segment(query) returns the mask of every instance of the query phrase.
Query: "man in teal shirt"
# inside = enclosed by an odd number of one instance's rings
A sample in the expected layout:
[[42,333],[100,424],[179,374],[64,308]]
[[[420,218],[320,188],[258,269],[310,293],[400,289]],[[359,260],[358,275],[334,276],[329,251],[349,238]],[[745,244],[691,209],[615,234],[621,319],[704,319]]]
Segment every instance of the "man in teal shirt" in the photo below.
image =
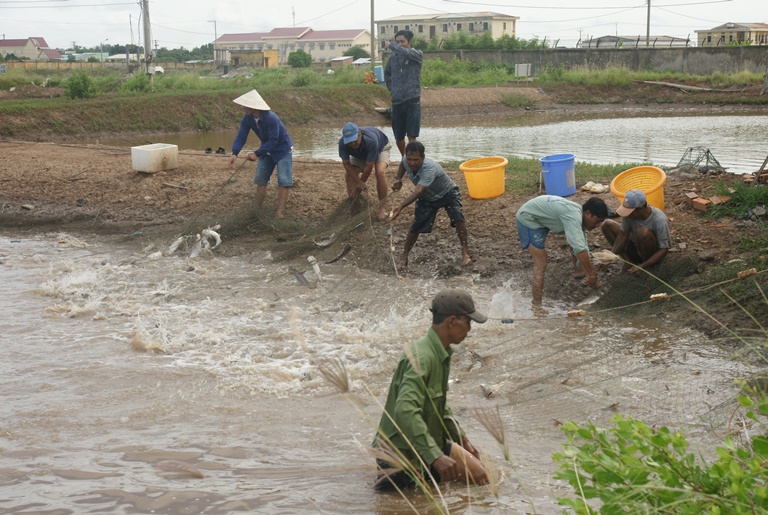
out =
[[432,327],[425,336],[409,344],[399,361],[391,383],[385,407],[373,445],[398,457],[390,461],[382,459],[377,460],[381,473],[377,481],[377,489],[403,488],[415,485],[417,478],[434,482],[468,481],[483,485],[488,482],[487,474],[480,461],[478,453],[453,417],[446,401],[452,351],[449,345],[461,343],[471,329],[471,320],[483,324],[488,318],[476,310],[471,294],[459,289],[446,289],[437,294],[432,303]]
[[608,211],[604,201],[596,197],[590,198],[583,206],[561,197],[552,195],[543,195],[534,198],[523,204],[516,214],[516,222],[521,248],[529,250],[534,262],[532,285],[533,305],[541,305],[545,271],[547,264],[545,240],[550,231],[556,234],[564,234],[568,243],[573,248],[572,259],[574,268],[573,277],[587,277],[582,284],[585,286],[600,287],[601,285],[589,256],[586,232],[600,226],[607,217]]

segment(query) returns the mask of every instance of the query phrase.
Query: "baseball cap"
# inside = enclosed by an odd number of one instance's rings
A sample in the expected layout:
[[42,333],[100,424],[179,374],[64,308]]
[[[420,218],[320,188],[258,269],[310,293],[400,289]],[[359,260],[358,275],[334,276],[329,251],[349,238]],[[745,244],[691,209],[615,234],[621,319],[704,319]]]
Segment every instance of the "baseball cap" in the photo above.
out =
[[475,309],[474,301],[469,293],[460,289],[446,289],[441,291],[437,294],[432,302],[432,307],[430,311],[434,314],[447,315],[465,315],[477,323],[483,323],[487,321],[487,317]]
[[357,125],[353,122],[349,122],[344,125],[342,131],[343,143],[348,144],[354,141],[358,138],[359,130]]
[[616,213],[623,217],[630,215],[635,209],[645,206],[647,202],[645,194],[639,190],[628,190],[625,195],[622,204],[616,209]]

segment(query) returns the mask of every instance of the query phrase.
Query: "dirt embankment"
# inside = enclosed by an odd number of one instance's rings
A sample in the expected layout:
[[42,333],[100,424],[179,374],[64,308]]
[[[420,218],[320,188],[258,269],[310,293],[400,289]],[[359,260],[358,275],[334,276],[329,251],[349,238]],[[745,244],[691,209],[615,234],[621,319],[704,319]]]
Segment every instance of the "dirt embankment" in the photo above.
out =
[[[274,192],[271,188],[268,201],[262,210],[253,209],[252,165],[235,172],[228,168],[228,156],[187,151],[180,152],[178,169],[154,174],[143,174],[132,171],[130,149],[0,140],[0,221],[6,234],[65,231],[113,236],[139,248],[167,246],[178,234],[192,234],[220,222],[225,243],[218,251],[223,254],[249,252],[258,247],[269,247],[279,259],[295,260],[296,267],[307,268],[305,257],[310,252],[320,260],[330,260],[347,242],[353,246],[346,263],[392,274],[413,215],[410,207],[393,224],[378,222],[369,216],[364,204],[347,201],[339,163],[297,158],[294,164],[295,185],[290,194],[286,220],[274,220]],[[517,207],[539,192],[535,188],[523,195],[506,194],[489,200],[470,199],[461,171],[448,170],[461,189],[470,235],[471,265],[462,268],[457,237],[443,214],[439,215],[433,233],[420,237],[412,253],[408,274],[417,277],[465,276],[471,280],[500,282],[516,275],[524,285],[530,280],[531,259],[518,248],[514,217]],[[749,250],[741,242],[765,237],[759,227],[740,220],[710,220],[681,201],[686,191],[710,192],[721,177],[693,181],[670,178],[665,187],[666,211],[671,220],[673,251],[657,273],[661,279],[683,291],[732,278],[749,263],[768,263],[765,249],[754,245]],[[503,103],[507,95],[528,95],[536,109],[614,112],[647,108],[635,104],[591,106],[549,103],[550,93],[533,88],[425,89],[425,116],[458,116],[467,112],[496,114],[509,108]],[[563,238],[552,236],[548,241],[549,264],[544,296],[576,304],[595,294],[570,277],[570,249]],[[618,264],[601,272],[604,284],[597,306],[612,307],[647,300],[650,294],[669,290],[661,283],[648,277],[636,278],[618,274]],[[688,295],[708,304],[725,321],[744,319],[743,313],[714,297],[722,298],[718,288]],[[674,312],[678,320],[713,327],[686,302],[641,307],[657,313]],[[719,108],[688,103],[655,106],[655,108],[703,115]],[[359,120],[380,120],[371,105],[384,103],[379,97],[360,102]],[[607,241],[596,231],[589,236],[592,249],[607,248]],[[734,294],[738,298],[757,299],[754,288],[743,288]],[[39,133],[37,140],[62,141],[61,134]],[[325,248],[314,243],[334,233],[334,242]],[[591,194],[580,191],[570,199],[582,204]],[[349,113],[324,115],[338,125]],[[602,196],[610,206],[617,202],[608,192]],[[404,191],[390,195],[393,203],[408,193]],[[756,276],[765,290],[768,286],[764,274]],[[285,110],[280,117],[300,116]],[[389,172],[390,181],[396,171],[393,163]],[[579,185],[592,179],[578,176]],[[7,118],[0,110],[0,126]],[[58,110],[56,117],[67,117]]]

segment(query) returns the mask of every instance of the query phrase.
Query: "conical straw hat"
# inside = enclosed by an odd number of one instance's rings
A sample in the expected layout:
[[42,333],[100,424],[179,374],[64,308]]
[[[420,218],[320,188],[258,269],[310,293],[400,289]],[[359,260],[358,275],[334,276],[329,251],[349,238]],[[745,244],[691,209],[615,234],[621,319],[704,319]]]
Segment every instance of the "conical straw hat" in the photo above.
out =
[[234,103],[253,109],[262,111],[266,111],[270,110],[270,108],[257,91],[254,89],[249,92],[233,100]]

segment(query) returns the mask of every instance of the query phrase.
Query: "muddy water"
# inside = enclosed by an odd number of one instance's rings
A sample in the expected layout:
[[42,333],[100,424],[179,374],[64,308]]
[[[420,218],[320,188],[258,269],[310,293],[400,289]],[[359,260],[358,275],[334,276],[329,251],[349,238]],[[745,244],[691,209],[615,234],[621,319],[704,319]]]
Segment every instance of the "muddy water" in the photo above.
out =
[[[570,419],[606,425],[615,411],[685,430],[698,442],[714,442],[713,428],[722,427],[734,404],[733,377],[747,373],[746,366],[731,361],[699,335],[675,326],[674,319],[626,319],[621,323],[606,315],[572,319],[563,314],[573,306],[548,305],[549,318],[535,319],[529,307],[528,285],[500,284],[469,276],[440,280],[402,280],[357,269],[352,260],[322,267],[322,281],[299,263],[309,285],[300,283],[287,263],[275,263],[263,252],[225,258],[207,254],[194,260],[181,256],[147,258],[157,247],[132,247],[82,236],[53,235],[34,238],[0,237],[0,326],[4,353],[0,366],[0,509],[5,513],[53,512],[60,513],[405,513],[409,507],[400,497],[373,493],[370,487],[374,470],[364,448],[370,443],[392,371],[403,343],[421,336],[428,326],[427,299],[446,285],[467,288],[493,319],[483,325],[477,324],[454,356],[450,397],[458,418],[477,446],[489,453],[504,475],[497,499],[486,489],[447,488],[444,495],[451,512],[560,513],[554,498],[569,493],[552,475],[551,453],[562,445],[558,422]],[[505,463],[499,446],[473,415],[472,409],[499,406],[512,463]],[[352,393],[340,395],[318,373],[317,364],[334,357],[345,363]],[[193,466],[203,477],[167,472],[156,465],[167,459]],[[421,513],[428,509],[422,496],[411,492],[409,500]]]
[[[425,144],[429,156],[440,161],[453,160],[462,161],[476,157],[495,155],[539,158],[548,155],[564,152],[574,153],[579,161],[601,164],[620,163],[653,163],[660,166],[676,166],[689,147],[707,147],[724,168],[735,173],[751,173],[757,170],[766,157],[768,116],[751,116],[741,113],[737,115],[614,118],[586,119],[531,115],[512,118],[484,117],[480,118],[464,117],[446,122],[442,125],[424,125],[420,139]],[[340,127],[290,127],[297,156],[338,159],[337,144]],[[220,146],[230,152],[234,132],[220,132],[164,135],[153,137],[153,141],[176,144],[182,149],[202,150],[209,147],[215,150]],[[140,141],[116,140],[101,142],[114,145],[145,144]],[[391,129],[383,117],[381,129],[392,139]],[[252,138],[251,145],[255,145],[257,140]]]

